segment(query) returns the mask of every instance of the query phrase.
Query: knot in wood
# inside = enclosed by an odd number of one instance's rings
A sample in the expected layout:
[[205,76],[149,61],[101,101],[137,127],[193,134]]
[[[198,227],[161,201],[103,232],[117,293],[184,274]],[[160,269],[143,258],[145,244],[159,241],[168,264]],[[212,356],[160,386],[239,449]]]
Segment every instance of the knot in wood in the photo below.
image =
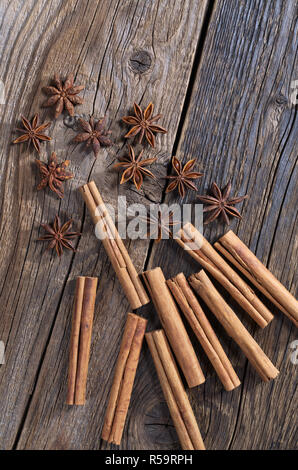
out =
[[152,60],[150,54],[146,51],[139,50],[141,51],[135,51],[131,56],[129,60],[129,63],[130,67],[134,73],[138,74],[142,74],[149,70],[151,66]]

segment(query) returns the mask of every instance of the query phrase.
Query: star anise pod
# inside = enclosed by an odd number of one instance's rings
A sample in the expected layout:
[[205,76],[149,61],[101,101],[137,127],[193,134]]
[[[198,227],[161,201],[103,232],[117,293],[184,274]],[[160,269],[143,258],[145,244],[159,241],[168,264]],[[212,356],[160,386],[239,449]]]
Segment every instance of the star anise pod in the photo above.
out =
[[147,236],[155,240],[156,243],[158,243],[163,239],[173,238],[172,226],[173,227],[181,223],[178,221],[174,221],[172,216],[174,216],[172,211],[163,211],[162,207],[158,207],[157,214],[148,213],[146,218],[140,217],[146,224],[147,232]]
[[155,147],[155,138],[154,133],[167,133],[166,129],[153,123],[157,121],[163,116],[160,114],[152,117],[154,106],[151,102],[144,111],[134,102],[134,108],[135,116],[126,116],[122,118],[124,122],[133,126],[129,132],[125,136],[125,138],[129,138],[135,136],[139,133],[139,143],[141,143],[144,136],[144,134],[150,146]]
[[62,112],[65,107],[71,117],[74,115],[74,105],[81,104],[83,103],[83,99],[76,95],[84,89],[84,86],[80,85],[78,86],[74,86],[74,79],[73,74],[69,74],[66,79],[64,83],[60,80],[56,73],[53,81],[55,86],[47,86],[42,89],[44,93],[50,96],[42,105],[44,107],[50,107],[55,106],[55,111],[54,115],[56,119]]
[[42,133],[46,128],[50,126],[51,122],[48,122],[40,124],[38,123],[39,119],[38,113],[33,117],[31,125],[29,120],[22,116],[21,119],[24,129],[18,128],[15,130],[23,134],[12,142],[14,144],[19,143],[28,142],[28,146],[31,142],[32,143],[37,152],[40,153],[40,145],[39,141],[50,141],[52,138]]
[[89,123],[81,118],[78,120],[82,129],[85,132],[77,134],[78,135],[72,140],[75,142],[86,142],[86,147],[90,147],[92,145],[93,152],[96,159],[99,151],[100,146],[108,146],[113,145],[111,141],[108,137],[111,132],[106,130],[105,125],[105,118],[100,118],[95,124],[94,118],[90,116]]
[[221,215],[224,222],[228,225],[230,224],[229,216],[235,217],[241,219],[242,217],[238,210],[233,206],[238,203],[239,203],[248,197],[247,195],[233,198],[229,199],[230,194],[231,190],[231,183],[229,182],[226,186],[222,192],[214,181],[211,189],[214,196],[205,196],[199,195],[198,197],[203,203],[209,206],[203,210],[203,212],[211,212],[204,222],[205,225],[213,221],[219,216]]
[[64,162],[58,163],[57,156],[55,152],[53,152],[49,160],[48,164],[44,163],[37,159],[35,160],[40,172],[42,178],[41,181],[37,187],[37,191],[43,189],[47,186],[61,198],[64,196],[63,182],[74,177],[74,175],[66,170],[70,162],[69,160],[65,160]]
[[119,159],[122,160],[113,167],[116,168],[125,168],[121,178],[120,185],[132,179],[138,191],[141,187],[143,182],[143,175],[156,179],[152,172],[143,167],[150,165],[156,161],[156,157],[152,158],[142,159],[144,151],[143,149],[136,159],[135,154],[133,148],[128,144],[129,151],[128,155]]
[[167,178],[172,180],[166,189],[166,194],[174,190],[178,187],[179,194],[183,198],[185,195],[185,187],[197,191],[197,187],[193,183],[191,180],[197,179],[203,175],[202,173],[192,171],[196,163],[196,159],[192,159],[187,162],[183,167],[180,161],[173,155],[172,162],[172,166],[176,174],[168,177]]
[[73,220],[71,219],[65,223],[61,226],[60,216],[56,215],[53,225],[51,226],[48,224],[40,224],[46,230],[47,234],[39,238],[38,237],[38,241],[45,241],[49,242],[47,249],[51,249],[55,248],[58,256],[60,257],[63,253],[63,248],[66,248],[74,252],[76,251],[69,240],[70,240],[81,235],[81,233],[77,232],[70,232]]

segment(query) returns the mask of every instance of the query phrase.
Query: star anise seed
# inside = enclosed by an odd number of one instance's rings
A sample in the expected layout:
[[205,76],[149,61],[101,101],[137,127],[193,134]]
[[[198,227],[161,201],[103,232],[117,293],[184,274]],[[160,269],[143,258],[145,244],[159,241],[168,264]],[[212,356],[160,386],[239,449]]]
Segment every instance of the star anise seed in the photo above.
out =
[[239,203],[248,197],[248,195],[233,198],[229,199],[230,194],[231,190],[231,183],[229,182],[226,186],[222,192],[217,184],[213,182],[211,189],[213,196],[205,196],[199,195],[198,197],[203,203],[208,205],[208,207],[204,208],[203,212],[210,212],[209,216],[204,220],[204,225],[214,221],[220,214],[224,222],[228,225],[230,224],[229,216],[235,217],[242,220],[242,217],[238,210],[233,206],[238,203]]
[[184,198],[185,194],[185,187],[197,191],[197,187],[193,183],[191,180],[197,179],[203,175],[202,173],[192,171],[196,163],[196,159],[192,159],[187,162],[183,167],[180,161],[173,155],[172,162],[172,166],[177,175],[168,176],[167,178],[172,180],[166,189],[166,194],[174,190],[178,187],[178,190],[181,197]]
[[65,160],[64,162],[58,163],[57,156],[55,152],[53,152],[49,160],[48,164],[44,163],[37,159],[35,161],[39,169],[41,176],[41,181],[37,187],[37,191],[43,189],[47,186],[61,198],[63,198],[64,194],[63,182],[74,177],[74,175],[66,170],[70,162],[69,160]]
[[73,220],[71,219],[65,223],[61,228],[61,223],[60,218],[56,214],[54,222],[52,226],[48,224],[40,224],[46,230],[47,234],[39,238],[38,237],[38,241],[44,241],[49,242],[47,249],[56,249],[56,253],[60,258],[63,253],[63,248],[71,250],[74,252],[76,251],[69,240],[70,240],[81,235],[81,233],[77,232],[70,232]]
[[128,181],[132,179],[138,191],[141,187],[143,182],[143,175],[156,179],[152,172],[143,167],[150,165],[156,161],[156,157],[152,158],[142,159],[144,150],[142,150],[136,159],[135,154],[133,148],[128,144],[129,154],[126,156],[121,158],[119,163],[113,166],[116,168],[125,168],[121,179],[120,184],[126,183]]
[[42,89],[44,93],[50,96],[42,105],[44,107],[55,107],[54,115],[56,119],[62,112],[64,108],[67,110],[70,116],[74,116],[74,105],[81,104],[83,103],[83,99],[77,95],[85,88],[81,85],[77,86],[74,86],[74,79],[73,74],[69,74],[66,79],[64,83],[60,80],[56,73],[53,81],[55,86],[47,86]]
[[139,143],[141,143],[144,136],[144,134],[146,138],[151,147],[155,147],[155,133],[167,133],[167,130],[160,126],[153,124],[157,121],[162,117],[161,113],[152,117],[154,106],[151,102],[144,111],[134,102],[134,108],[135,116],[125,116],[121,119],[126,123],[133,126],[131,129],[124,137],[127,138],[133,137],[139,134]]
[[113,145],[111,141],[108,137],[112,132],[105,129],[105,118],[100,118],[95,124],[94,118],[90,116],[89,123],[81,118],[78,120],[82,129],[85,132],[77,134],[77,135],[73,140],[73,142],[86,142],[86,147],[90,147],[92,144],[92,148],[96,159],[101,145],[102,146],[108,146]]
[[32,143],[37,152],[40,153],[40,145],[39,141],[50,141],[52,138],[42,133],[44,130],[50,126],[51,122],[47,122],[45,123],[39,124],[39,117],[36,113],[32,120],[32,123],[28,122],[30,121],[21,115],[21,119],[24,129],[18,128],[15,130],[23,134],[12,142],[14,144],[19,143],[28,142],[28,146],[31,142]]

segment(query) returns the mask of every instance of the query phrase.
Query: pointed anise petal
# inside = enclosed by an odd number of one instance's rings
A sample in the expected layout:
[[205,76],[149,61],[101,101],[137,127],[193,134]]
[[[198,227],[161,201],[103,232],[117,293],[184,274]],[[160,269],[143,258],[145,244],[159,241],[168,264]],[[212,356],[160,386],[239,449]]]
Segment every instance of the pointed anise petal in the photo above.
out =
[[223,200],[227,200],[230,194],[231,188],[231,184],[229,181],[228,183],[224,189],[223,188],[222,194],[222,198]]
[[136,135],[141,131],[141,127],[138,125],[133,127],[132,127],[128,133],[123,137],[127,138],[132,137]]
[[147,107],[144,112],[144,121],[147,121],[151,119],[153,112],[154,106],[152,102],[147,106]]
[[138,191],[141,187],[143,182],[143,177],[141,172],[137,169],[136,169],[134,173],[133,180],[135,185]]
[[222,194],[220,189],[216,183],[214,182],[213,181],[212,188],[212,193],[214,194],[215,198],[219,199],[217,200],[222,200]]
[[140,107],[137,103],[134,103],[133,108],[134,106],[134,111],[136,116],[139,120],[143,120],[143,113]]
[[207,224],[213,221],[220,215],[221,211],[221,209],[218,209],[213,212],[211,213],[210,214],[204,221],[204,224]]
[[196,159],[192,159],[190,160],[184,165],[183,169],[183,173],[185,173],[185,174],[191,171],[194,167],[196,163]]
[[148,142],[150,146],[154,148],[155,146],[155,138],[153,133],[150,128],[149,128],[145,130],[145,135]]

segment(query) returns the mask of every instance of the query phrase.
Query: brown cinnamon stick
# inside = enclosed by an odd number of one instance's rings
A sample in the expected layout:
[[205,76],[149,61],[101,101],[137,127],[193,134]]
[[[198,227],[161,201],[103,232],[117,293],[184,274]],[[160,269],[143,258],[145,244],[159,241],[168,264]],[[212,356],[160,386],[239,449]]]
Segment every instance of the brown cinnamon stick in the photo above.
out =
[[93,181],[86,184],[80,188],[80,192],[87,206],[94,223],[99,233],[106,252],[111,262],[128,300],[132,309],[136,309],[148,303],[149,299],[140,279],[115,226],[106,208],[99,192]]
[[194,387],[203,383],[205,378],[183,323],[177,308],[170,292],[167,286],[166,280],[160,267],[144,272],[143,276],[156,309],[163,327],[179,364],[187,381],[189,387]]
[[205,448],[198,426],[178,371],[163,330],[158,330],[150,333],[146,333],[146,338],[156,369],[165,398],[183,450],[205,450]]
[[179,231],[179,237],[175,239],[178,243],[181,246],[205,269],[224,287],[237,302],[255,321],[260,327],[264,328],[273,319],[273,315],[261,301],[253,290],[231,267],[217,252],[212,246],[192,224],[188,223]]
[[204,271],[202,270],[198,273],[190,276],[189,280],[191,285],[201,297],[228,333],[236,342],[264,381],[268,381],[275,378],[279,372],[272,363],[241,322],[233,311],[220,295]]
[[298,327],[298,303],[294,296],[287,290],[250,250],[237,236],[233,231],[229,231],[215,243],[215,247],[230,261],[275,305],[286,315],[292,320],[296,327]]
[[89,359],[93,319],[97,282],[97,278],[87,277],[77,277],[76,285],[75,302],[73,314],[70,347],[69,369],[68,376],[68,383],[67,404],[72,405],[85,405],[86,387]]
[[134,381],[139,359],[142,344],[147,322],[148,321],[134,314],[129,313],[124,331],[114,377],[102,432],[102,439],[110,443],[114,443],[120,445],[132,391]]
[[190,287],[183,273],[181,273],[171,279],[167,280],[167,284],[178,304],[188,321],[219,377],[226,390],[230,391],[239,386],[241,383],[222,347],[212,327],[193,292]]

